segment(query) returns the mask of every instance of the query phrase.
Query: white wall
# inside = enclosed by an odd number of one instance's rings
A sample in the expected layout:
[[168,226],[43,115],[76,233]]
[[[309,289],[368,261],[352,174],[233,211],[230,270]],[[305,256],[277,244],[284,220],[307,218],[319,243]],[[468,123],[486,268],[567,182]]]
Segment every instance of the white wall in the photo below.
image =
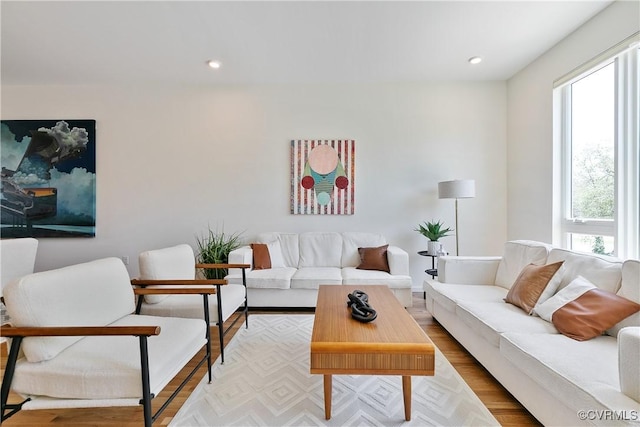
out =
[[[454,200],[437,200],[437,181],[469,177],[477,181],[477,197],[460,201],[460,254],[499,254],[506,237],[506,82],[398,85],[203,87],[70,87],[2,86],[2,119],[97,119],[97,238],[41,239],[36,269],[43,270],[108,256],[130,256],[130,275],[138,274],[137,255],[140,251],[185,242],[195,247],[195,238],[210,226],[223,226],[226,232],[242,231],[247,243],[260,231],[353,230],[383,232],[389,241],[409,251],[414,287],[421,287],[428,261],[415,253],[426,248],[426,240],[413,230],[420,221],[442,219],[452,227],[454,219]],[[356,213],[352,216],[290,216],[289,140],[301,138],[348,138],[356,140]],[[455,250],[452,236],[443,240],[449,251]]]
[[553,186],[553,130],[552,89],[554,80],[564,75],[627,37],[640,30],[640,3],[636,1],[619,1],[612,4],[508,81],[508,151],[507,155],[508,173],[508,239],[529,239],[552,242],[553,212],[552,194]]

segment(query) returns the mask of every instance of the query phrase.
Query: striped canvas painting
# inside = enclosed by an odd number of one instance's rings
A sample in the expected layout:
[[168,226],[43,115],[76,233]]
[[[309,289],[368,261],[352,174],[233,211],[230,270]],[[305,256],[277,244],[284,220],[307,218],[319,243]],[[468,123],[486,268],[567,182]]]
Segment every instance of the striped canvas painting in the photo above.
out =
[[291,214],[341,215],[354,215],[355,165],[355,140],[291,140]]

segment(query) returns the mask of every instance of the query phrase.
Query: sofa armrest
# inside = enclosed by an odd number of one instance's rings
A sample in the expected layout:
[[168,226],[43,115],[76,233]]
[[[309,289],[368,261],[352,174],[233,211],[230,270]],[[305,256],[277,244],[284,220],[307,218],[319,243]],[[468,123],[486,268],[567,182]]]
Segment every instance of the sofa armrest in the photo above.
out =
[[[252,270],[253,268],[253,252],[250,246],[243,246],[239,248],[234,250],[229,253],[228,262],[230,264],[244,264],[249,265],[249,269]],[[228,273],[229,276],[242,277],[242,268],[229,268]]]
[[450,256],[441,256],[438,260],[438,280],[444,283],[467,284],[490,285],[494,284],[501,257],[472,257]]
[[409,268],[409,257],[406,251],[399,247],[390,245],[387,249],[387,258],[390,270],[390,275],[403,275],[408,276],[410,275]]
[[640,365],[638,362],[640,359],[640,327],[624,327],[618,334],[618,354],[619,376],[621,392],[635,401],[640,402]]

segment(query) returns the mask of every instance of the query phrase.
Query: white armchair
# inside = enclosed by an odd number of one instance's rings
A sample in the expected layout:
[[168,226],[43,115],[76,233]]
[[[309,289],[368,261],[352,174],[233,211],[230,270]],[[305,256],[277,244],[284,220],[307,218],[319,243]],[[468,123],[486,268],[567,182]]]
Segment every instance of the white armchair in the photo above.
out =
[[[205,319],[209,324],[218,326],[221,359],[224,364],[224,337],[241,317],[237,317],[225,328],[224,323],[235,312],[239,310],[240,314],[244,314],[246,327],[248,327],[248,314],[245,269],[251,267],[247,264],[196,264],[195,256],[192,247],[186,244],[161,249],[145,251],[139,255],[140,278],[132,280],[132,284],[146,288],[139,291],[145,296],[138,299],[137,312],[156,316],[167,316]],[[197,269],[227,269],[233,268],[242,270],[242,284],[229,284],[223,279],[196,279]],[[204,301],[199,300],[196,295],[165,294],[157,295],[158,287],[167,286],[180,286],[186,289],[203,286],[213,288],[217,298],[208,298],[204,294]]]
[[19,238],[15,239],[6,239],[0,240],[0,284],[3,286],[12,280],[19,278],[28,274],[33,273],[38,245],[38,241],[34,238]]
[[[1,335],[12,339],[1,389],[1,409],[3,421],[21,409],[47,409],[67,407],[143,406],[145,426],[151,426],[166,406],[166,403],[154,414],[151,407],[151,401],[195,355],[205,348],[205,354],[185,380],[168,398],[172,400],[199,368],[210,359],[210,346],[206,332],[209,328],[203,320],[134,315],[135,297],[128,273],[121,260],[114,257],[28,275],[7,284],[4,293],[7,308],[14,326],[1,328]],[[26,399],[19,403],[7,403],[10,389]],[[214,289],[182,289],[196,294],[211,293]],[[209,363],[208,370],[211,379],[211,367]]]
[[2,323],[6,323],[9,319],[6,314],[6,310],[3,301],[3,287],[11,281],[31,273],[33,273],[35,264],[38,242],[35,238],[17,238],[15,239],[8,239],[0,240],[0,318]]

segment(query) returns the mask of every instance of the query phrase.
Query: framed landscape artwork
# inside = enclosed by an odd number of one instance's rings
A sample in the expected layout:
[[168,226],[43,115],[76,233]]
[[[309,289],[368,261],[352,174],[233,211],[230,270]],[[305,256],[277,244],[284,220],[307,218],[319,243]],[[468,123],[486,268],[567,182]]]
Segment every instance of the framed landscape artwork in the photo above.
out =
[[95,146],[96,120],[1,120],[0,125],[1,129],[1,196],[0,200],[1,216],[1,237],[94,237],[96,222],[96,151]]
[[355,208],[355,140],[291,140],[291,214],[340,215],[353,215]]

